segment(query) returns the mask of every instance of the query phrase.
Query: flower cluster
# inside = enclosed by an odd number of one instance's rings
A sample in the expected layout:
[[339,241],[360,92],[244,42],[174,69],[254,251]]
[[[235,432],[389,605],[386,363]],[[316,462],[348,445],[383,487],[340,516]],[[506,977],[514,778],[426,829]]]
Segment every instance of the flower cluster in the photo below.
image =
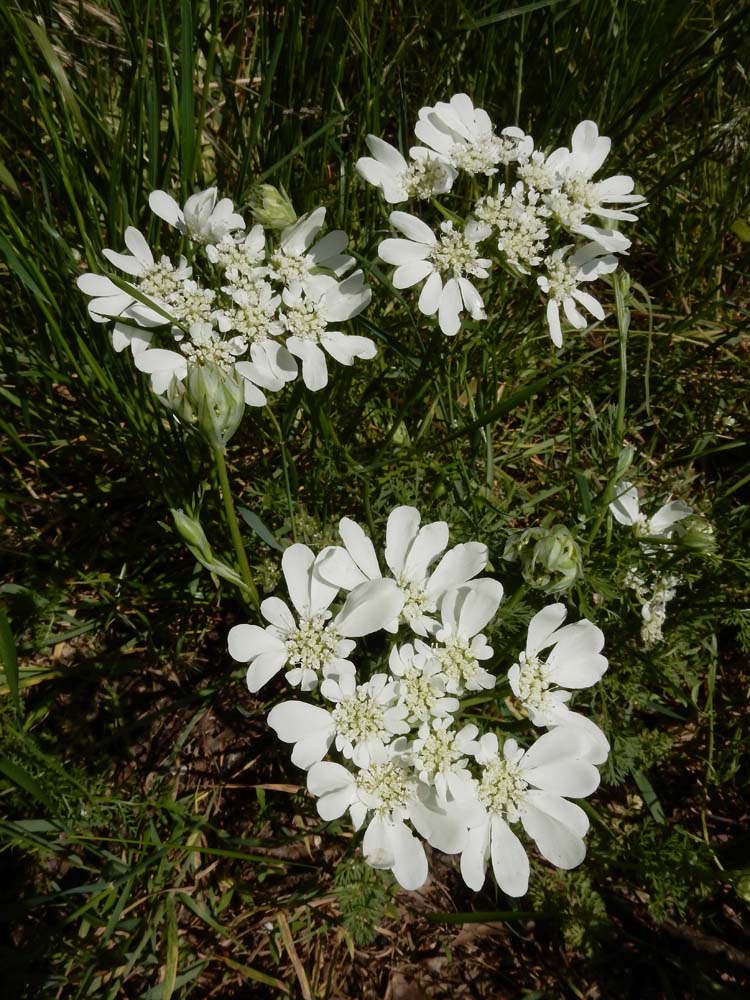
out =
[[[594,686],[607,668],[601,631],[587,619],[563,626],[566,610],[560,603],[547,606],[530,621],[527,643],[506,676],[517,703],[514,715],[545,731],[526,748],[496,732],[481,734],[476,723],[459,721],[468,697],[492,690],[499,678],[487,668],[494,653],[484,634],[503,598],[502,584],[481,574],[488,562],[487,546],[476,541],[451,546],[445,522],[422,523],[418,510],[402,505],[389,515],[382,558],[361,526],[347,517],[339,523],[341,543],[316,553],[299,543],[285,550],[281,564],[294,612],[278,597],[267,598],[260,609],[269,625],[238,624],[229,633],[229,653],[248,666],[247,683],[253,693],[285,667],[288,684],[319,695],[317,700],[284,700],[272,709],[267,720],[282,742],[292,744],[292,762],[307,771],[307,786],[324,821],[341,817],[348,811],[355,829],[364,829],[363,854],[370,866],[391,870],[403,888],[418,889],[429,875],[425,843],[447,854],[459,855],[462,876],[471,889],[481,889],[490,860],[499,886],[512,896],[525,894],[530,864],[522,838],[534,842],[543,857],[561,868],[572,868],[584,860],[587,814],[569,799],[589,796],[599,784],[597,765],[605,760],[610,746],[596,723],[567,707],[573,690]],[[356,640],[382,630],[387,640],[381,656],[362,678],[354,662]],[[342,591],[346,596],[338,612],[331,610]]]
[[[90,297],[89,313],[96,322],[114,321],[113,344],[117,351],[130,347],[136,367],[150,376],[153,390],[188,423],[187,405],[198,406],[189,375],[196,370],[213,369],[224,388],[238,396],[238,405],[264,406],[267,393],[277,391],[297,377],[300,364],[305,385],[314,392],[328,384],[328,357],[348,366],[357,358],[373,358],[377,350],[371,339],[342,332],[339,325],[357,316],[370,302],[371,292],[352,256],[346,253],[347,235],[338,229],[319,238],[326,214],[323,207],[296,219],[289,203],[279,217],[285,224],[278,234],[257,224],[249,230],[229,199],[218,199],[215,187],[190,196],[182,209],[165,191],[153,191],[148,201],[154,214],[176,229],[190,257],[156,257],[139,229],[128,227],[123,237],[128,253],[103,250],[108,261],[129,277],[117,280],[92,272],[79,276],[78,287]],[[258,213],[270,225],[267,191]]]
[[[487,178],[487,187],[466,220],[443,221],[436,232],[418,217],[398,210],[391,213],[390,222],[400,235],[383,241],[378,248],[381,259],[396,266],[392,278],[395,288],[407,288],[424,282],[417,306],[424,315],[437,315],[441,331],[451,337],[459,331],[464,311],[474,320],[485,320],[484,302],[474,280],[488,278],[493,254],[497,262],[519,276],[533,274],[547,301],[546,316],[553,344],[562,346],[561,310],[573,328],[582,329],[588,324],[581,307],[601,321],[605,312],[596,298],[581,286],[617,268],[617,254],[626,253],[631,241],[611,226],[613,222],[637,220],[634,211],[645,205],[631,178],[621,174],[594,181],[610,150],[610,138],[600,135],[596,123],[586,119],[575,128],[570,145],[546,153],[536,148],[532,137],[513,125],[496,132],[487,112],[474,106],[467,94],[456,94],[448,101],[421,109],[414,133],[424,145],[411,147],[409,162],[395,147],[372,135],[366,139],[371,155],[357,161],[357,170],[366,181],[380,188],[387,202],[397,204],[413,199],[430,199],[450,192],[461,173]],[[505,181],[495,183],[500,169]]]
[[[669,500],[650,517],[641,511],[638,490],[629,482],[623,481],[617,486],[615,498],[609,505],[610,512],[618,523],[632,529],[639,542],[639,547],[645,556],[653,557],[658,550],[658,545],[686,535],[686,519],[695,520],[692,509],[681,500]],[[662,640],[668,602],[674,598],[677,586],[682,582],[680,575],[670,573],[665,575],[651,570],[644,576],[632,567],[625,576],[624,584],[633,590],[641,604],[642,627],[641,636],[645,649],[649,650]]]

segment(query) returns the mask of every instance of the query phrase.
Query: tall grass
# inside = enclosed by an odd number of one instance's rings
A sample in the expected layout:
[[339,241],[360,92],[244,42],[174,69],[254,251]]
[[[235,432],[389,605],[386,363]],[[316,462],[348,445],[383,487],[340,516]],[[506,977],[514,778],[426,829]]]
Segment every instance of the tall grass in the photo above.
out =
[[[325,203],[331,222],[346,229],[375,292],[362,324],[380,348],[371,366],[339,373],[321,398],[294,389],[246,424],[229,451],[242,502],[281,540],[327,541],[340,514],[351,513],[378,534],[393,503],[410,502],[449,522],[457,537],[487,540],[498,576],[521,583],[501,557],[508,531],[553,516],[596,526],[583,537],[588,578],[576,596],[582,611],[603,617],[612,669],[593,709],[614,739],[607,784],[591,808],[593,834],[587,868],[569,877],[538,872],[538,895],[510,913],[501,898],[462,896],[449,870],[441,873],[449,890],[428,920],[388,887],[362,889],[367,919],[390,931],[391,961],[428,980],[398,936],[405,926],[420,954],[451,947],[450,919],[473,920],[537,921],[538,933],[503,938],[491,947],[493,996],[644,996],[741,995],[747,967],[747,828],[741,812],[747,742],[745,653],[750,645],[747,543],[747,245],[737,235],[748,218],[748,10],[737,3],[585,0],[485,4],[188,2],[34,2],[1,4],[0,257],[5,280],[0,326],[3,600],[8,616],[0,638],[7,696],[2,715],[4,914],[10,930],[2,955],[14,996],[364,996],[388,982],[364,966],[351,894],[333,882],[319,822],[269,747],[260,703],[246,695],[224,651],[226,628],[243,612],[184,556],[164,523],[170,506],[201,505],[205,524],[217,526],[222,515],[206,459],[159,406],[127,359],[113,353],[107,329],[91,323],[74,278],[100,266],[102,246],[118,248],[128,223],[159,239],[146,197],[157,187],[183,197],[212,182],[244,208],[252,185],[264,179],[288,189],[299,212]],[[395,299],[375,249],[389,227],[381,200],[352,170],[370,131],[407,148],[418,109],[463,89],[502,126],[516,122],[550,146],[566,140],[577,121],[591,116],[613,140],[612,172],[632,173],[648,201],[627,268],[632,279],[627,384],[617,385],[618,331],[613,319],[552,355],[536,292],[508,277],[494,286],[492,330],[469,327],[455,344],[430,332],[407,296]],[[624,441],[638,450],[631,473],[657,492],[690,495],[716,524],[720,558],[679,564],[686,581],[667,645],[647,654],[637,644],[638,610],[617,587],[628,553],[601,515]],[[247,541],[267,592],[277,583],[276,553],[248,528]],[[432,992],[451,996],[471,966],[461,940]],[[526,597],[504,620],[498,641],[515,651]]]

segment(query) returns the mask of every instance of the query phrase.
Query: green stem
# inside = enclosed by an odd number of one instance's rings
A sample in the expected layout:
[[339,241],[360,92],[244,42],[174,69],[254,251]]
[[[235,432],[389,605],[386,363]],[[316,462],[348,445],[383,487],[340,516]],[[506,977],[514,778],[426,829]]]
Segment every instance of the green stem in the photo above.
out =
[[617,272],[613,276],[619,340],[620,370],[615,430],[616,440],[616,448],[619,453],[624,443],[624,436],[627,382],[627,340],[630,321],[630,312],[626,305],[626,295],[630,283],[628,274]]
[[217,468],[226,517],[238,562],[240,574],[247,588],[252,603],[257,609],[260,604],[259,594],[253,580],[243,543],[232,497],[223,448],[212,448]]

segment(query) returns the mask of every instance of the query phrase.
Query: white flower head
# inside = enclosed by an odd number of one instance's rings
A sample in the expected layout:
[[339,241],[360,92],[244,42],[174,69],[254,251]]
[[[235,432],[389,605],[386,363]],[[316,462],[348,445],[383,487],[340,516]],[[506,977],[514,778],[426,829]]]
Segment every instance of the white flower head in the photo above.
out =
[[[528,628],[526,647],[508,672],[511,689],[528,713],[534,726],[574,726],[591,742],[590,760],[596,764],[604,763],[609,751],[609,744],[599,727],[589,719],[568,709],[567,702],[571,696],[571,689],[585,689],[597,683],[607,669],[608,661],[601,653],[605,639],[600,629],[586,619],[561,627],[567,613],[564,604],[558,603],[546,606],[532,618]],[[544,649],[549,649],[545,659],[540,655]]]
[[[483,543],[473,542],[460,544],[445,552],[449,539],[448,525],[444,522],[433,522],[420,527],[421,515],[414,507],[402,506],[392,511],[387,521],[385,559],[404,601],[399,617],[418,635],[427,636],[435,624],[430,615],[437,611],[446,593],[470,580],[483,570],[487,562],[487,548]],[[367,580],[381,579],[382,575],[374,545],[357,523],[345,517],[340,523],[339,531],[345,547],[333,546],[321,553],[321,574],[336,585],[349,589]],[[394,632],[398,629],[399,620],[395,618],[386,628]],[[441,556],[434,570],[431,565]]]
[[457,731],[453,727],[453,721],[450,717],[423,723],[418,732],[418,737],[410,745],[410,756],[420,781],[429,786],[434,786],[438,803],[446,809],[462,806],[469,809],[475,783],[467,766],[469,756],[473,756],[480,749],[476,739],[478,728],[472,723]]
[[370,338],[346,334],[330,327],[355,317],[367,306],[371,298],[371,288],[365,284],[363,271],[356,271],[341,282],[328,275],[318,274],[309,277],[304,284],[298,283],[284,289],[282,296],[283,308],[280,318],[287,335],[285,343],[287,350],[301,360],[304,383],[312,391],[317,391],[328,384],[326,353],[345,366],[351,366],[356,358],[371,359],[378,353],[375,343]]
[[439,102],[433,107],[421,108],[415,130],[417,137],[424,143],[439,154],[455,168],[471,175],[482,174],[489,176],[497,173],[498,164],[507,164],[518,158],[526,148],[525,137],[521,130],[513,127],[504,130],[501,136],[496,135],[488,113],[480,108],[475,108],[470,97],[462,92],[453,96],[449,102]]
[[547,220],[550,212],[540,200],[539,193],[519,181],[507,195],[504,185],[500,185],[497,194],[483,197],[474,208],[478,219],[496,230],[498,249],[505,254],[509,262],[522,273],[529,273],[528,267],[541,265],[549,237]]
[[[617,487],[615,499],[609,504],[609,509],[615,519],[621,524],[632,528],[638,537],[644,536],[668,539],[679,531],[678,522],[692,515],[693,510],[681,500],[668,501],[650,518],[641,511],[638,489],[628,481],[622,481]],[[653,546],[641,543],[645,551],[654,552]]]
[[447,853],[459,853],[466,841],[466,825],[451,812],[441,809],[430,790],[420,785],[412,768],[404,757],[386,751],[367,767],[355,774],[335,762],[322,761],[313,765],[308,773],[307,789],[318,798],[317,809],[323,820],[331,820],[339,817],[349,810],[355,829],[361,829],[370,813],[362,846],[365,861],[373,867],[392,871],[400,885],[407,890],[418,889],[425,881],[429,870],[423,844],[408,827],[408,822],[433,846]]
[[599,774],[588,756],[588,745],[574,728],[560,727],[542,735],[525,753],[513,739],[505,740],[501,752],[496,734],[487,734],[480,739],[476,760],[483,767],[476,791],[482,809],[482,819],[470,828],[461,858],[461,873],[467,885],[474,890],[481,889],[490,857],[498,886],[510,896],[523,896],[528,889],[529,861],[525,849],[511,826],[519,822],[545,858],[557,867],[568,869],[576,867],[585,857],[584,836],[588,828],[586,813],[567,798],[582,798],[592,793],[599,784]]
[[459,710],[460,704],[457,698],[446,694],[446,678],[441,669],[441,665],[429,649],[416,650],[410,642],[399,647],[395,645],[389,654],[389,669],[398,682],[399,701],[407,710],[407,719],[410,723],[425,722],[432,718],[443,718]]
[[[611,140],[606,136],[599,135],[597,123],[586,119],[576,127],[573,133],[570,151],[564,150],[558,168],[561,179],[561,186],[546,196],[548,204],[562,225],[572,231],[588,235],[582,221],[591,214],[607,219],[627,221],[638,221],[634,211],[645,206],[646,202],[641,196],[633,193],[634,181],[627,175],[617,175],[598,182],[591,181],[593,176],[603,164],[611,148]],[[617,203],[629,206],[629,210],[617,207]]]
[[367,135],[366,142],[372,156],[359,158],[356,163],[357,172],[369,183],[380,188],[386,201],[393,204],[415,198],[428,199],[437,194],[444,194],[450,190],[457,175],[457,170],[438,154],[423,147],[413,147],[410,151],[413,160],[409,163],[396,148],[373,135]]
[[244,219],[235,212],[232,201],[227,198],[217,201],[217,191],[214,186],[203,191],[197,192],[188,198],[182,210],[173,197],[160,190],[153,191],[149,197],[149,204],[154,214],[161,218],[180,232],[199,242],[206,243],[217,243],[233,231],[245,227]]
[[284,702],[274,708],[268,716],[268,722],[282,741],[296,744],[291,759],[296,765],[306,769],[323,758],[334,741],[337,750],[359,767],[367,767],[374,759],[379,759],[396,735],[408,732],[410,727],[405,721],[406,709],[397,704],[396,684],[384,674],[375,674],[367,683],[358,685],[352,675],[347,673],[335,679],[328,677],[321,683],[321,694],[336,705],[331,711],[302,702]]
[[579,248],[568,256],[573,244],[555,250],[544,262],[548,273],[537,278],[538,285],[548,298],[546,314],[551,338],[556,347],[562,347],[562,332],[560,320],[560,305],[569,323],[577,329],[584,329],[588,323],[578,308],[580,304],[597,319],[604,320],[604,309],[595,297],[579,288],[580,284],[594,280],[602,274],[610,273],[616,269],[618,263],[617,258],[607,252],[599,243],[589,243]]
[[493,653],[482,631],[495,615],[503,595],[503,587],[499,582],[488,578],[477,579],[451,590],[444,596],[440,607],[442,623],[434,629],[435,638],[440,645],[431,646],[431,653],[437,659],[446,678],[447,691],[460,695],[467,691],[489,690],[496,684],[496,677],[482,666],[480,662],[490,659]]
[[339,590],[319,576],[317,558],[307,546],[297,543],[286,549],[282,558],[282,568],[291,600],[299,617],[297,621],[288,606],[277,597],[266,598],[261,605],[261,613],[270,624],[265,628],[248,624],[234,626],[229,633],[229,652],[234,659],[249,664],[247,678],[249,691],[256,692],[282,668],[288,665],[287,680],[304,691],[314,690],[321,678],[354,674],[354,666],[347,658],[354,648],[353,638],[371,634],[399,613],[404,599],[391,580],[369,581],[351,593],[335,619],[329,609]]
[[407,238],[388,238],[379,245],[378,252],[381,259],[396,266],[392,282],[397,289],[410,287],[426,279],[417,305],[424,315],[434,315],[437,311],[440,329],[448,336],[454,336],[460,328],[460,314],[466,309],[474,320],[486,319],[483,300],[469,277],[488,278],[491,261],[480,256],[478,244],[490,235],[491,227],[469,219],[463,231],[455,229],[450,222],[442,222],[439,237],[420,219],[403,212],[393,212],[390,216],[390,223]]
[[340,278],[355,265],[355,258],[343,252],[348,244],[347,234],[340,230],[331,231],[319,240],[314,242],[324,224],[326,209],[322,206],[311,213],[302,215],[292,224],[282,231],[279,246],[268,258],[267,271],[270,278],[287,286],[306,282],[309,277],[323,269]]

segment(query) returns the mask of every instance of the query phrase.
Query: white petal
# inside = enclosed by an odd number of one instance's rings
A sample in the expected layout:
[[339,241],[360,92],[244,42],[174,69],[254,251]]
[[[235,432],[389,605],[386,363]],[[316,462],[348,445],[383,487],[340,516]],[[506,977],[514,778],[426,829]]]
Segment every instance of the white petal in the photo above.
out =
[[585,859],[586,849],[583,840],[573,830],[545,812],[527,803],[521,815],[521,820],[526,833],[535,841],[540,852],[548,861],[560,868],[570,869],[575,867]]
[[637,488],[627,481],[622,481],[616,489],[615,499],[609,505],[609,509],[616,521],[626,526],[631,526],[638,522],[640,513],[639,499]]
[[428,865],[423,845],[411,832],[402,821],[389,825],[387,832],[394,858],[392,869],[394,875],[399,883],[404,889],[412,891],[421,887],[427,879],[428,871]]
[[249,666],[246,677],[247,686],[251,693],[255,693],[273,677],[285,664],[287,660],[287,654],[285,649],[283,652],[271,652],[260,654]]
[[240,624],[230,629],[228,636],[228,650],[231,657],[241,663],[246,663],[264,652],[281,652],[285,654],[285,647],[282,641],[271,632],[256,625]]
[[377,353],[377,347],[371,339],[361,336],[349,335],[336,331],[331,331],[321,335],[321,344],[334,359],[347,366],[351,366],[356,358],[368,360],[373,358]]
[[261,612],[265,619],[282,631],[287,632],[296,627],[295,620],[286,604],[277,597],[269,597],[262,602],[260,608]]
[[551,338],[554,345],[558,348],[562,348],[562,333],[559,312],[559,306],[556,300],[550,299],[547,304],[546,313]]
[[154,190],[149,196],[149,205],[154,214],[181,231],[185,232],[184,216],[176,201],[169,195],[165,192],[160,190]]
[[467,584],[465,589],[468,593],[460,606],[457,623],[459,632],[464,636],[471,637],[476,635],[483,630],[496,613],[503,595],[503,588],[500,582],[487,578]]
[[437,243],[437,239],[429,226],[420,219],[410,214],[394,210],[389,217],[389,222],[409,240],[431,247]]
[[[378,254],[384,262],[396,265],[405,265],[413,262],[425,260],[429,255],[431,247],[427,245],[409,240],[397,238],[390,238],[379,243]],[[407,287],[405,284],[397,287]]]
[[445,522],[439,521],[424,525],[418,532],[408,551],[404,565],[403,572],[408,579],[420,582],[426,577],[429,565],[444,551],[449,539],[449,531],[448,526]]
[[437,271],[433,271],[427,279],[420,295],[418,302],[418,308],[425,315],[433,315],[438,309],[440,305],[443,288],[443,283],[440,275]]
[[401,172],[407,169],[407,163],[405,159],[398,149],[376,136],[369,133],[365,140],[370,151],[375,158],[392,172],[396,173]]
[[481,572],[487,564],[488,554],[487,546],[483,543],[475,542],[470,542],[457,545],[447,552],[443,557],[428,581],[427,590],[428,594],[436,598],[441,596],[444,592],[461,586]]
[[483,823],[469,830],[466,843],[461,856],[460,868],[463,879],[467,886],[475,891],[480,891],[485,881],[487,863],[490,852],[490,821],[488,817]]
[[128,254],[119,253],[106,248],[102,252],[105,258],[111,262],[116,267],[130,275],[138,276],[143,273],[143,266],[136,258]]
[[289,337],[286,343],[287,349],[302,360],[303,378],[306,387],[312,391],[317,391],[325,387],[328,382],[328,373],[325,355],[318,345],[310,341],[306,341],[296,337]]
[[395,288],[400,289],[411,287],[423,280],[434,271],[434,266],[432,262],[428,260],[413,260],[398,267],[394,272],[392,278],[392,282]]
[[534,616],[529,624],[526,647],[526,651],[529,656],[533,657],[555,641],[553,634],[560,626],[565,619],[567,612],[565,606],[561,603],[556,603],[545,607]]
[[649,533],[655,535],[663,535],[667,534],[672,525],[693,513],[691,508],[681,500],[675,500],[661,507],[653,517],[649,519],[648,524]]
[[342,816],[348,807],[356,800],[356,779],[345,767],[333,762],[323,761],[315,764],[308,773],[307,786],[311,794],[318,797],[317,808],[319,814],[326,822]]
[[339,533],[346,548],[356,564],[367,578],[374,579],[381,576],[380,569],[374,545],[359,524],[349,518],[343,517],[339,523]]
[[418,509],[407,506],[400,506],[392,511],[388,518],[387,524],[385,556],[386,562],[395,576],[402,573],[407,552],[417,534],[421,518]]
[[528,857],[520,841],[505,821],[498,817],[493,817],[491,823],[490,847],[494,874],[499,887],[510,896],[517,897],[524,896],[528,889],[529,867]]
[[290,598],[300,616],[307,618],[310,614],[310,592],[312,568],[315,560],[314,552],[307,546],[300,543],[295,543],[287,548],[282,555],[282,568]]
[[377,869],[391,869],[396,860],[388,832],[386,821],[376,813],[371,820],[365,833],[362,846],[363,854],[368,864]]
[[579,289],[575,289],[572,293],[573,298],[586,308],[596,319],[603,320],[605,315],[604,310],[600,303],[591,294]]
[[368,579],[359,568],[347,550],[337,546],[331,546],[322,550],[316,562],[318,572],[322,577],[338,587],[347,591],[352,590]]
[[389,579],[378,579],[367,581],[356,588],[349,594],[343,607],[334,621],[335,626],[343,636],[353,638],[368,635],[383,628],[388,623],[399,615],[404,603],[404,596],[394,581]]
[[461,325],[460,314],[463,308],[463,303],[458,283],[455,278],[450,278],[444,285],[440,298],[438,320],[441,331],[448,336],[454,336],[458,331]]
[[409,817],[417,832],[433,847],[447,854],[454,854],[459,853],[464,849],[467,839],[467,825],[457,811],[451,813],[432,807],[415,797],[409,805]]
[[581,807],[553,793],[539,790],[529,789],[525,794],[525,800],[536,808],[554,818],[574,832],[580,837],[584,837],[589,829],[589,819]]

